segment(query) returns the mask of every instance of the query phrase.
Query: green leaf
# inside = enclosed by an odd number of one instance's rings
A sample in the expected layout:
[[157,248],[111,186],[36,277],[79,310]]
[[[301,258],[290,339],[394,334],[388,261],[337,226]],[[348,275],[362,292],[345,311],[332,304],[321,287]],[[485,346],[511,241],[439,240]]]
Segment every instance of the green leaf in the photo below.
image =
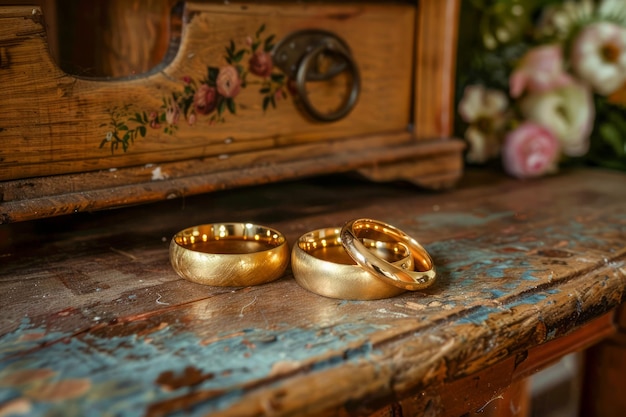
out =
[[236,63],[240,62],[244,55],[246,51],[242,49],[243,50],[238,51],[232,58],[233,62]]
[[264,94],[266,94],[270,92],[271,91],[270,87],[264,87],[259,90],[259,93]]
[[608,123],[604,123],[599,127],[600,134],[603,140],[607,145],[611,147],[615,155],[621,156],[624,155],[624,140],[618,129],[613,125]]
[[276,104],[274,95],[270,95],[272,96],[268,96],[270,97],[270,101],[272,105],[272,106],[275,110],[276,106]]
[[149,122],[148,117],[146,112],[144,110],[143,115],[143,117],[144,123],[148,123]]
[[266,111],[268,106],[270,102],[270,96],[265,96],[263,100],[263,104],[262,105],[263,111]]
[[128,127],[124,124],[120,126],[119,125],[118,130],[128,130]]
[[259,41],[257,41],[253,43],[251,47],[252,52],[256,52],[256,51],[260,45],[261,42]]
[[224,111],[226,107],[226,99],[225,101],[222,97],[220,101],[220,99],[218,99],[217,109],[218,115],[221,115]]
[[264,49],[267,53],[268,52],[272,50],[274,46],[272,43],[275,37],[275,35],[270,35],[264,42]]
[[229,98],[225,100],[229,110],[231,114],[236,114],[236,105],[234,100],[232,99],[234,98]]
[[219,72],[219,68],[215,67],[208,67],[208,82],[209,86],[215,86],[216,84],[216,80],[218,76]]
[[137,129],[139,133],[142,137],[145,137],[147,132],[147,130],[145,126],[139,126]]
[[256,33],[256,37],[258,38],[265,29],[265,24],[262,24],[259,28]]
[[281,83],[284,81],[285,77],[285,75],[281,73],[272,73],[271,76],[271,80],[277,83]]

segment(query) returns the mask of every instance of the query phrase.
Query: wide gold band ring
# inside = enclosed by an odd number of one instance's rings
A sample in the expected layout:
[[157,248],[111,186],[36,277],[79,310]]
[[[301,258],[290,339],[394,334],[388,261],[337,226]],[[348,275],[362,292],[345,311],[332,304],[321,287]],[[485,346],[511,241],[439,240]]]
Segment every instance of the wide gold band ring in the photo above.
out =
[[[403,293],[404,289],[386,283],[376,277],[356,264],[345,251],[341,243],[340,234],[340,228],[326,228],[312,231],[301,236],[293,247],[291,257],[291,267],[296,282],[305,289],[320,295],[332,298],[354,300],[369,300],[387,298]],[[401,268],[413,269],[413,260],[410,252],[406,245],[394,242],[380,242],[366,238],[362,244],[366,251],[373,253]]]
[[221,286],[252,286],[276,280],[284,273],[289,261],[289,250],[285,237],[275,229],[249,223],[216,223],[190,227],[179,232],[172,238],[169,250],[171,264],[178,275],[190,281],[206,285]]
[[[347,222],[342,228],[340,236],[345,250],[356,263],[379,278],[385,283],[408,290],[419,290],[424,289],[432,285],[436,277],[434,262],[429,254],[415,239],[393,226],[374,219],[356,219]],[[400,242],[406,245],[410,251],[415,263],[414,270],[407,270],[397,266],[369,251],[361,241],[365,238]]]

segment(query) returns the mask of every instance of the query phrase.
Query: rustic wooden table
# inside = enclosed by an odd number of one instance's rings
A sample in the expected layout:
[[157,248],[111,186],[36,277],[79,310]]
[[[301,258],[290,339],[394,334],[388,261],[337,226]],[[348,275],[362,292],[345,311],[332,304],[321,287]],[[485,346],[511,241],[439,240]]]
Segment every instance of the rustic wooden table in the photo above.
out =
[[[505,403],[511,386],[559,357],[609,338],[614,348],[620,330],[615,314],[626,295],[626,174],[599,170],[577,170],[535,181],[518,181],[487,172],[470,172],[456,190],[442,193],[426,192],[406,184],[376,184],[349,177],[326,177],[222,192],[144,206],[67,216],[0,226],[0,415],[11,414],[82,416],[89,415],[197,415],[250,416],[365,415],[461,415]],[[173,233],[191,225],[223,221],[249,221],[275,227],[285,234],[290,244],[308,230],[337,225],[355,217],[370,217],[389,222],[418,238],[432,254],[440,275],[433,288],[378,301],[344,301],[320,297],[299,287],[288,270],[282,279],[256,288],[217,288],[193,284],[178,277],[168,262],[168,244]],[[599,367],[588,370],[588,380],[603,381],[601,344],[593,357]]]

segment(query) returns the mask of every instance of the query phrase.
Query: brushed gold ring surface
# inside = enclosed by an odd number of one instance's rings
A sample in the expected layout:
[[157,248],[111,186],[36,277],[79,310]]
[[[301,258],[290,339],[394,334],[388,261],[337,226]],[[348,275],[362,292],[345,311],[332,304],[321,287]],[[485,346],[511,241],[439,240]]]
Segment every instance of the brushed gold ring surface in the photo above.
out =
[[[292,248],[291,263],[292,272],[297,283],[307,290],[320,295],[331,298],[353,300],[372,300],[392,297],[404,292],[402,288],[387,284],[356,264],[345,251],[341,243],[340,234],[341,228],[324,228],[309,232],[301,236]],[[369,239],[365,239],[363,243],[367,251],[374,253],[401,268],[413,269],[413,260],[410,252],[405,244],[394,242],[381,242]]]
[[190,227],[179,232],[172,238],[169,249],[170,261],[173,268],[181,277],[196,283],[215,286],[249,286],[261,284],[278,279],[284,273],[289,261],[289,249],[285,237],[277,230],[267,227],[250,223],[215,223]]
[[[436,270],[431,256],[415,239],[396,227],[380,221],[372,219],[363,218],[348,221],[341,229],[341,241],[346,251],[354,261],[366,270],[370,272],[386,283],[401,288],[412,291],[424,289],[433,284],[436,278]],[[389,240],[405,244],[409,249],[414,261],[414,270],[406,270],[391,263],[368,250],[360,240],[367,237],[382,240]]]

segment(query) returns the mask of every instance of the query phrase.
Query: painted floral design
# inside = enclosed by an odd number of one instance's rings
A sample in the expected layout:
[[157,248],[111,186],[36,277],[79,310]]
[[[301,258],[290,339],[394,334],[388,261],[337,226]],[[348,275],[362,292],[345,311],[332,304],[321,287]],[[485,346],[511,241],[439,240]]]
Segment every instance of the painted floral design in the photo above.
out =
[[286,75],[273,65],[271,52],[274,47],[275,34],[265,35],[265,25],[261,25],[254,34],[245,38],[244,46],[240,47],[232,40],[225,48],[224,62],[222,66],[208,66],[206,74],[201,77],[184,76],[181,80],[182,91],[175,91],[163,97],[161,108],[135,110],[129,105],[109,109],[110,122],[100,126],[108,128],[99,148],[109,145],[112,153],[119,149],[126,152],[135,139],[146,137],[150,129],[157,130],[170,135],[174,134],[184,122],[191,126],[200,123],[211,125],[225,122],[227,114],[236,115],[238,106],[236,100],[242,90],[249,86],[256,85],[261,96],[261,105],[264,112],[270,107],[276,108],[278,100],[287,98],[290,92]]

